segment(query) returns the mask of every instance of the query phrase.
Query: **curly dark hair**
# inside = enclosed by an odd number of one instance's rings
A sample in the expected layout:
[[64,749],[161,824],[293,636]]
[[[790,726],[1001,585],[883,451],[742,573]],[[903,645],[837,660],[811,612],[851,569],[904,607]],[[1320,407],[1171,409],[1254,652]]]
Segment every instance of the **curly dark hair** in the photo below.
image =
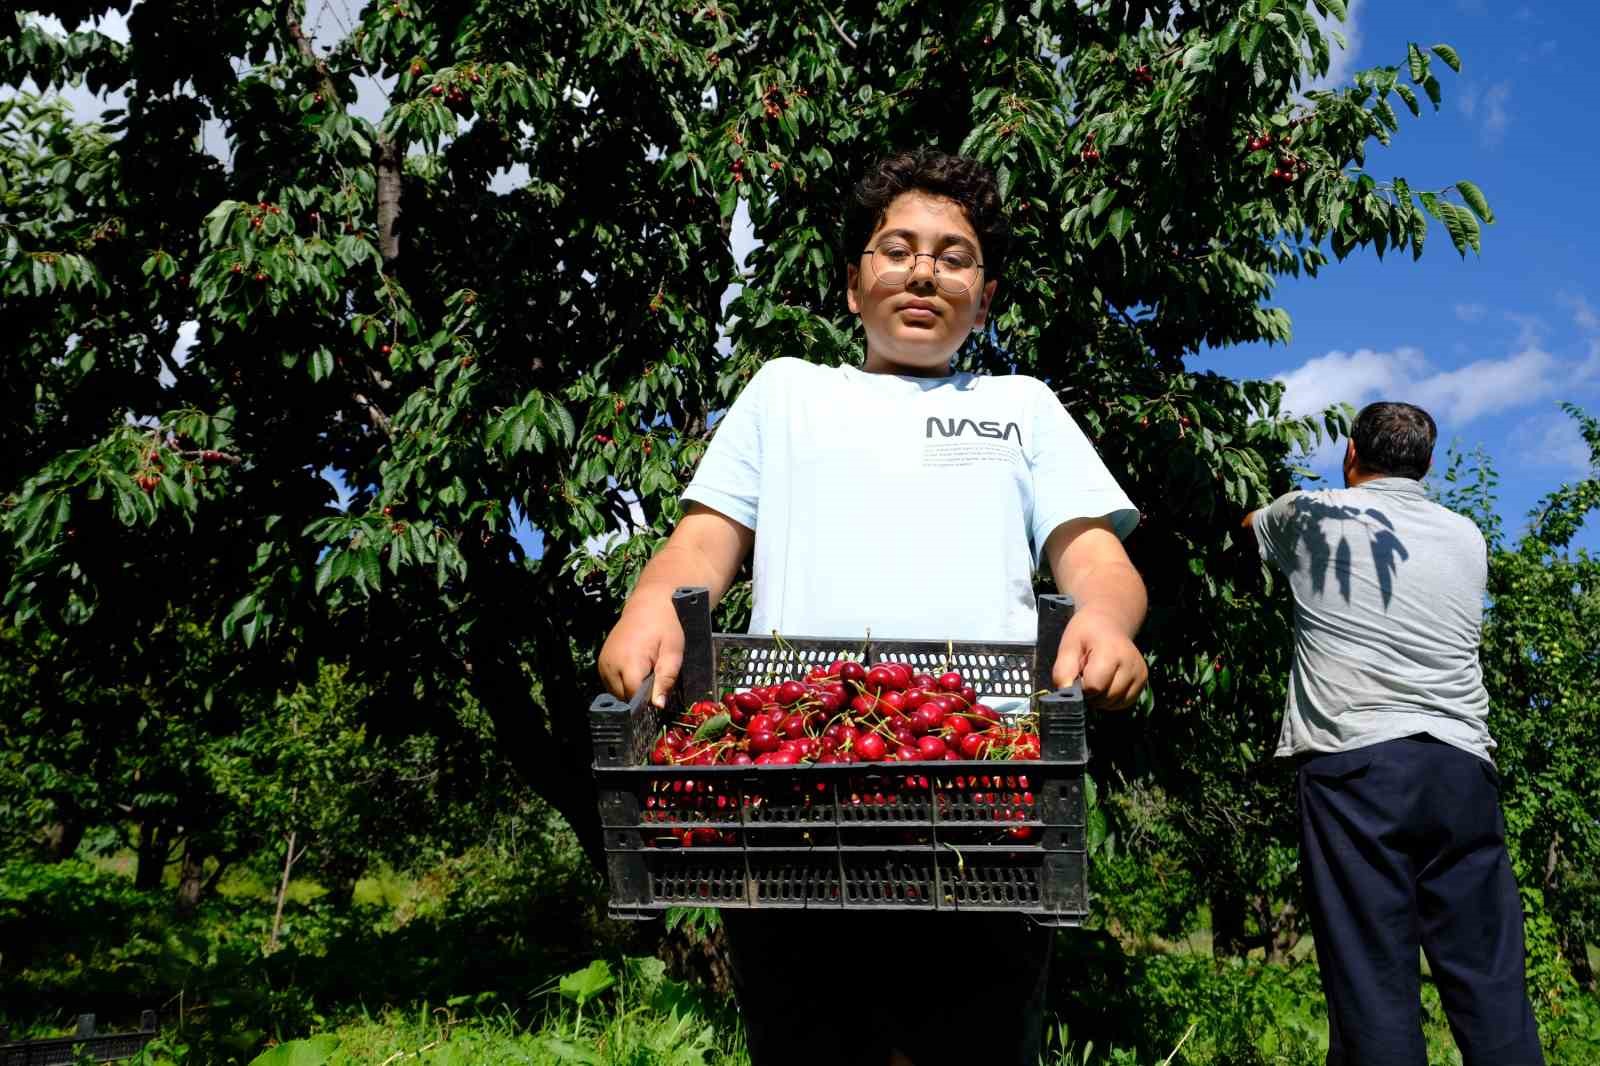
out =
[[983,257],[985,281],[1000,278],[1010,249],[1011,237],[994,173],[974,160],[924,147],[885,156],[872,165],[856,185],[844,216],[845,262],[855,261],[875,230],[881,225],[890,204],[901,194],[915,190],[946,197],[960,204],[978,237]]
[[1437,434],[1435,422],[1425,410],[1410,404],[1397,402],[1375,402],[1364,407],[1357,416],[1350,432],[1360,466],[1371,473],[1421,480],[1429,468]]

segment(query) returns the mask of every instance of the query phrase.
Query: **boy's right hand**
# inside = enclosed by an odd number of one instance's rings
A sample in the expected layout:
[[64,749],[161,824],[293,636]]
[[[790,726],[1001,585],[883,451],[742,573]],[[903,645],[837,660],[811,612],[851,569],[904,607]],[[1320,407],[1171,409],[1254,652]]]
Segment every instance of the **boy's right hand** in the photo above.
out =
[[673,603],[672,593],[680,587],[704,587],[710,589],[713,605],[724,595],[753,545],[754,531],[699,503],[691,503],[667,543],[646,566],[600,654],[597,669],[606,688],[619,699],[629,700],[652,670],[655,677],[651,702],[663,709],[681,671],[685,639]]
[[611,694],[622,700],[630,699],[649,675],[654,672],[654,684],[650,700],[656,707],[664,708],[681,669],[684,647],[683,632],[670,598],[652,599],[642,602],[630,602],[599,653],[598,669],[604,685]]

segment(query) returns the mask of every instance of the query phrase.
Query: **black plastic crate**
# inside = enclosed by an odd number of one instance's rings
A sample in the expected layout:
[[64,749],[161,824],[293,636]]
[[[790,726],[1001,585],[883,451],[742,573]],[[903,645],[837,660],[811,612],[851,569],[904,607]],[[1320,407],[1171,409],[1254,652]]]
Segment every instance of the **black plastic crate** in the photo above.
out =
[[[1067,596],[1041,596],[1036,642],[962,642],[757,636],[712,633],[708,590],[680,589],[673,598],[685,633],[685,655],[673,707],[663,713],[649,704],[650,678],[628,703],[603,694],[592,703],[590,720],[614,918],[650,918],[676,905],[753,909],[889,909],[1021,912],[1051,926],[1078,926],[1087,915],[1084,776],[1087,752],[1081,691],[1049,691],[1055,655],[1073,606]],[[958,669],[982,695],[1028,697],[1038,692],[1041,760],[823,764],[792,766],[657,766],[646,761],[663,720],[675,717],[679,706],[783,678],[796,677],[838,658],[907,662],[917,667]],[[678,836],[688,826],[696,830],[686,847]]]

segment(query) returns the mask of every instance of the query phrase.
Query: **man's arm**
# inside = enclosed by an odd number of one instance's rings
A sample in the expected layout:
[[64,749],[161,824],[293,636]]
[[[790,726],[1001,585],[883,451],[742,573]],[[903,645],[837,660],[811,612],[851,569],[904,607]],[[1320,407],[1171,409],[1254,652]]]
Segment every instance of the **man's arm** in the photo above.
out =
[[1081,679],[1085,694],[1107,709],[1118,710],[1130,705],[1146,685],[1149,670],[1132,639],[1142,625],[1148,605],[1144,583],[1106,519],[1082,518],[1060,524],[1048,537],[1044,550],[1058,589],[1074,598],[1075,610],[1061,641],[1052,680],[1057,687],[1065,687]]
[[677,588],[687,586],[709,587],[713,606],[724,596],[753,545],[754,532],[723,514],[693,502],[671,536],[643,570],[599,656],[598,669],[606,688],[618,698],[628,699],[649,673],[655,672],[652,703],[663,707],[682,667],[683,633],[670,597]]

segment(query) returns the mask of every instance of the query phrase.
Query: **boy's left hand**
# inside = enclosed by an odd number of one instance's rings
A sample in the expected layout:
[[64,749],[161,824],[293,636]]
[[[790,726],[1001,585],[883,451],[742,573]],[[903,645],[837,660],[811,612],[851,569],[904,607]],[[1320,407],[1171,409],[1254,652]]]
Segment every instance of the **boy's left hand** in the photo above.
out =
[[1073,615],[1062,637],[1051,680],[1057,688],[1067,688],[1075,681],[1081,681],[1086,701],[1104,710],[1122,710],[1134,702],[1147,683],[1148,669],[1141,653],[1115,619],[1089,611],[1079,611]]

